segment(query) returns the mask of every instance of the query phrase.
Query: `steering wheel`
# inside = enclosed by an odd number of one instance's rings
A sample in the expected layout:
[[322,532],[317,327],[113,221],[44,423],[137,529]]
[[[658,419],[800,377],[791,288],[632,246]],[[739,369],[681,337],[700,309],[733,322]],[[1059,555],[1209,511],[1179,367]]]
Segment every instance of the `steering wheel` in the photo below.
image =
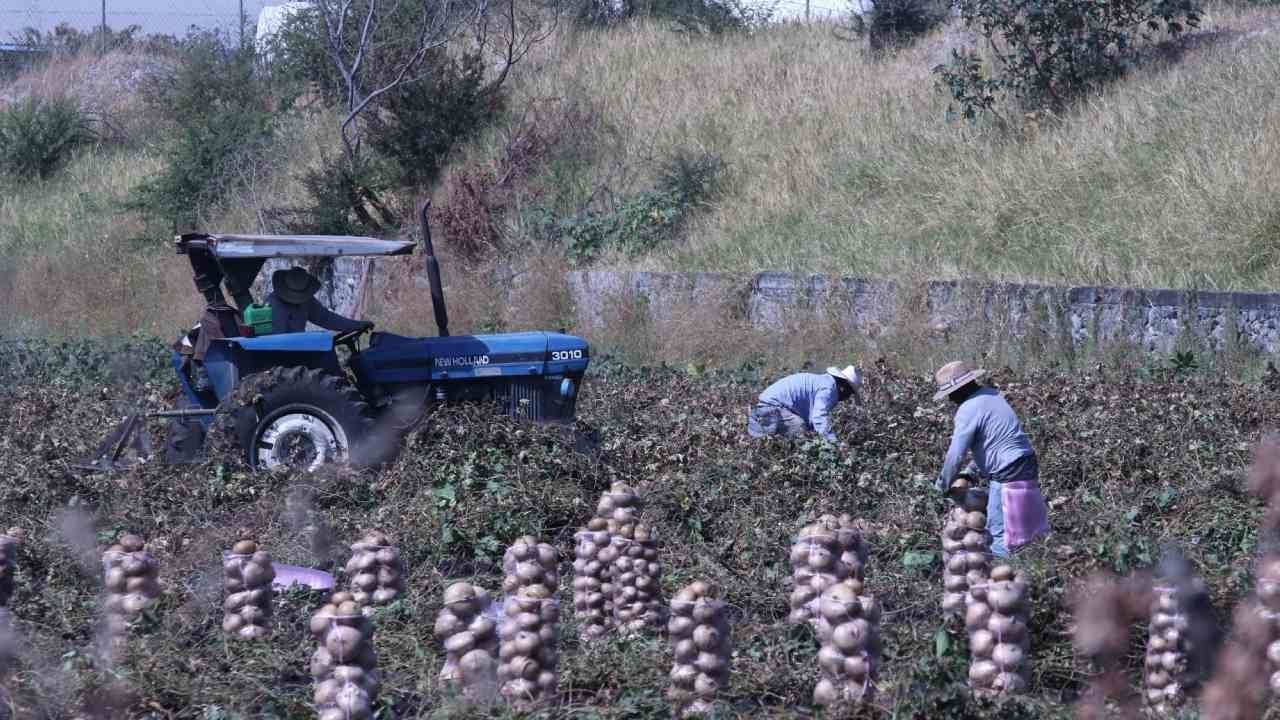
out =
[[371,323],[370,325],[353,330],[343,332],[335,335],[333,341],[335,345],[347,345],[353,353],[358,350],[358,339],[367,332],[372,331],[373,327]]

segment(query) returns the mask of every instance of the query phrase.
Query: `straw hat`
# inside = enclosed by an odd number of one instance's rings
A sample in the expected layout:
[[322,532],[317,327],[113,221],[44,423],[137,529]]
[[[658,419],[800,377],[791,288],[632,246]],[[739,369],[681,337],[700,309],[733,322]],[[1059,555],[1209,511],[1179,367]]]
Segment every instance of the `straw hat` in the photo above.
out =
[[851,365],[848,365],[842,370],[835,367],[831,367],[827,368],[826,372],[840,381],[844,381],[850,385],[856,394],[861,396],[862,374],[858,369]]
[[938,370],[935,375],[938,390],[934,396],[935,401],[944,399],[952,393],[968,384],[977,380],[986,375],[986,371],[982,369],[972,369],[962,361],[954,361],[948,363]]
[[274,294],[290,304],[303,304],[309,301],[321,286],[321,282],[303,268],[294,266],[286,270],[277,270],[272,275],[272,287]]

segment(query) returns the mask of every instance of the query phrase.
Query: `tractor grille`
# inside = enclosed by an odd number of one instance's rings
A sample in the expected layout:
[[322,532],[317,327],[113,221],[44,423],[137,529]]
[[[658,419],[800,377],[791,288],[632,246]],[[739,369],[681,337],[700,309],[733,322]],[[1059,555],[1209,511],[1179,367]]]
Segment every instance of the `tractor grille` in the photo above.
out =
[[510,410],[513,415],[531,420],[540,420],[545,417],[544,408],[546,393],[544,384],[540,382],[514,382],[510,388]]

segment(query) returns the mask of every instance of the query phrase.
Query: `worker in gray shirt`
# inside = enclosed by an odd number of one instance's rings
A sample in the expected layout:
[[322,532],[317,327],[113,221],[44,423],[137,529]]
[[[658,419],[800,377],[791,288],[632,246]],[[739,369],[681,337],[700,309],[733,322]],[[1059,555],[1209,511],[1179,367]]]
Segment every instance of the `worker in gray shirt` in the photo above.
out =
[[937,490],[946,494],[959,474],[966,454],[971,452],[979,476],[988,479],[987,528],[992,537],[992,553],[998,556],[1006,557],[1036,539],[1049,533],[1047,509],[1038,481],[1038,458],[1014,411],[1002,395],[994,389],[977,384],[986,371],[970,369],[964,362],[956,361],[945,365],[935,374],[938,390],[933,399],[948,398],[957,405],[951,442],[937,482]]
[[812,432],[833,443],[836,438],[830,426],[830,413],[839,402],[859,394],[862,383],[861,372],[852,365],[841,370],[831,366],[825,373],[796,373],[780,379],[769,386],[760,394],[757,404],[748,411],[748,433],[755,438],[775,435],[800,436]]
[[272,327],[273,333],[293,333],[305,331],[308,322],[325,329],[337,332],[345,332],[373,328],[373,322],[352,320],[329,310],[313,296],[322,284],[302,267],[292,267],[286,270],[275,271],[272,275],[272,291],[265,300],[271,309]]

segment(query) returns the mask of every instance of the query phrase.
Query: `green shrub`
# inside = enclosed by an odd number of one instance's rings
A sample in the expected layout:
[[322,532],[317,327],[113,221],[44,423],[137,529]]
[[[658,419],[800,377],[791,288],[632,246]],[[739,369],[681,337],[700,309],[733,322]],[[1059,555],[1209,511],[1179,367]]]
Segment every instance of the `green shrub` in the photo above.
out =
[[619,250],[633,256],[652,250],[664,239],[675,234],[696,209],[706,203],[717,192],[724,165],[719,157],[709,153],[698,155],[679,153],[662,166],[656,186],[652,189],[628,196],[606,211],[587,209],[569,217],[556,219],[544,217],[541,221],[544,234],[558,238],[564,245],[567,255],[576,262],[588,262],[604,251]]
[[424,186],[437,179],[445,158],[457,143],[470,137],[486,125],[500,107],[502,96],[486,85],[484,59],[479,53],[468,53],[457,59],[451,58],[445,48],[432,49],[423,65],[430,69],[422,80],[398,86],[383,97],[383,112],[370,115],[368,125],[369,145],[399,168],[398,181],[406,185]]
[[195,35],[183,44],[176,75],[151,80],[144,92],[149,108],[169,123],[170,130],[163,142],[168,164],[162,173],[139,188],[130,205],[171,221],[175,227],[194,225],[204,208],[221,198],[230,185],[230,172],[241,158],[259,151],[270,141],[273,116],[264,84],[254,71],[253,49],[234,49],[216,33]]
[[864,13],[851,13],[851,26],[855,34],[867,36],[872,51],[880,51],[908,44],[942,24],[948,15],[949,3],[945,0],[878,0]]
[[79,107],[77,101],[70,97],[47,98],[29,97],[0,113],[0,172],[20,178],[45,178],[53,174],[77,148],[92,142],[95,138],[90,119]]
[[988,111],[998,113],[998,106],[1006,97],[1015,100],[1022,110],[1059,112],[1082,93],[1093,91],[1125,71],[1137,57],[1142,46],[1165,34],[1174,37],[1199,24],[1200,12],[1194,0],[976,0],[959,0],[959,11],[965,23],[985,38],[994,56],[995,71],[988,69],[975,53],[954,51],[951,62],[934,68],[944,87],[948,90],[967,119]]
[[748,30],[768,21],[773,13],[772,5],[748,4],[739,0],[588,0],[579,7],[578,22],[588,25],[607,25],[634,18],[651,18],[671,20],[680,28],[689,31],[711,34]]

